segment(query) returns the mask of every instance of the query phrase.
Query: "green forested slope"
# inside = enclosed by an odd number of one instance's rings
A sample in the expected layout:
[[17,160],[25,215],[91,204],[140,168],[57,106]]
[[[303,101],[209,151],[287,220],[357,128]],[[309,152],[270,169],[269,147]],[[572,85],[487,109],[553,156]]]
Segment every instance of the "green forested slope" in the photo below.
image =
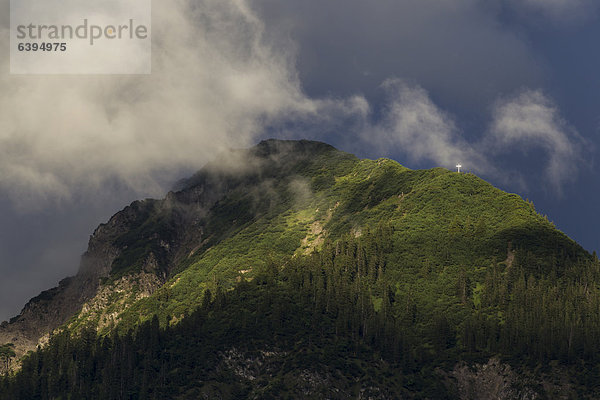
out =
[[[208,244],[180,267],[186,269],[174,277],[153,296],[136,304],[123,315],[121,329],[126,330],[157,313],[162,324],[169,316],[178,318],[198,306],[204,290],[217,284],[229,287],[238,279],[252,277],[254,269],[271,262],[282,265],[285,258],[303,252],[302,245],[309,246],[320,236],[334,241],[347,234],[360,235],[363,230],[375,227],[384,222],[394,229],[393,240],[395,251],[389,257],[386,279],[400,290],[417,277],[416,272],[428,274],[424,282],[428,288],[442,294],[442,288],[429,287],[439,280],[440,286],[464,276],[474,288],[484,283],[488,269],[513,257],[509,251],[521,250],[534,264],[538,258],[550,258],[561,265],[590,257],[581,248],[534,211],[533,205],[512,194],[505,193],[473,175],[455,173],[442,169],[412,171],[387,159],[354,161],[334,150],[327,153],[275,180],[264,179],[251,191],[244,185],[214,207],[209,225],[215,231],[235,228],[234,233],[214,245]],[[450,306],[454,303],[443,296],[436,300]],[[340,168],[335,158],[341,159],[345,167]],[[315,228],[323,231],[314,235]]]
[[[160,289],[121,312],[116,324],[96,332],[95,321],[80,314],[65,332],[56,335],[47,348],[28,357],[18,377],[2,382],[7,398],[84,398],[190,398],[207,397],[240,398],[340,398],[357,397],[361,391],[376,391],[381,398],[417,397],[452,398],[460,395],[447,373],[459,362],[472,363],[498,357],[517,370],[535,377],[532,384],[512,383],[515,395],[528,390],[552,398],[548,388],[557,373],[571,382],[565,390],[568,396],[593,398],[599,392],[593,383],[598,376],[600,340],[600,264],[519,196],[503,192],[471,174],[458,174],[441,168],[412,171],[389,159],[361,160],[325,145],[311,142],[293,142],[282,152],[277,141],[268,141],[253,149],[253,156],[267,163],[248,161],[248,169],[218,176],[230,186],[226,195],[215,203],[203,222],[208,235],[196,249],[183,259]],[[231,351],[255,355],[252,380],[231,363]],[[123,256],[115,264],[114,276],[137,269],[133,245],[128,263]],[[214,176],[210,165],[184,184],[184,192]],[[314,375],[305,395],[299,395],[303,371]],[[154,214],[138,226],[151,233]],[[276,353],[269,361],[257,355]],[[274,369],[255,367],[272,363]]]

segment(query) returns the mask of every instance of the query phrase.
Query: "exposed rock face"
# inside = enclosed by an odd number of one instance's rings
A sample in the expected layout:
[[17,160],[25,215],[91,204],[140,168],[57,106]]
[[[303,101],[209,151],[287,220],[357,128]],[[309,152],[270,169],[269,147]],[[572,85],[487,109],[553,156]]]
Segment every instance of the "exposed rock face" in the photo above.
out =
[[[39,338],[52,331],[63,323],[72,315],[80,309],[82,304],[95,294],[101,277],[107,276],[112,263],[119,253],[119,249],[112,244],[110,238],[112,234],[108,228],[99,227],[90,239],[87,252],[82,256],[79,272],[76,276],[64,279],[56,287],[43,292],[28,302],[19,315],[11,319],[10,323],[3,323],[0,327],[0,343],[10,342],[14,343],[17,356],[21,355],[37,346]],[[114,226],[122,230],[128,228],[118,223],[116,216],[111,219]]]
[[[268,393],[269,386],[273,381],[278,379],[293,389],[293,398],[300,399],[313,399],[317,398],[336,399],[384,400],[391,399],[398,399],[397,396],[388,394],[386,390],[375,385],[356,379],[350,380],[340,371],[333,368],[327,371],[315,369],[292,369],[282,374],[289,352],[274,350],[260,350],[249,353],[233,348],[220,354],[221,362],[219,367],[220,371],[235,377],[238,382],[249,387],[248,399],[270,398],[272,395]],[[198,398],[217,398],[214,393],[208,393],[203,389],[197,393]]]
[[477,364],[471,367],[464,364],[457,364],[451,374],[451,376],[456,379],[456,388],[459,394],[459,399],[470,400],[507,400],[511,399],[528,400],[538,399],[538,395],[530,389],[526,388],[516,389],[515,384],[518,380],[518,378],[508,365],[500,363],[498,359],[491,359],[485,364]]
[[178,192],[169,192],[164,200],[152,200],[136,201],[116,214],[106,223],[99,226],[90,238],[87,251],[82,257],[78,273],[73,277],[63,279],[58,286],[43,292],[28,302],[19,315],[0,325],[0,343],[14,342],[18,357],[35,348],[43,338],[81,311],[85,303],[89,312],[92,306],[96,314],[110,323],[110,316],[97,308],[109,306],[107,291],[121,289],[123,285],[102,286],[102,281],[107,278],[119,279],[129,276],[144,276],[144,281],[149,283],[142,291],[151,292],[166,281],[177,265],[201,247],[205,239],[220,232],[208,232],[208,222],[212,208],[227,194],[234,190],[242,190],[285,173],[318,153],[334,150],[331,146],[322,143],[303,141],[281,141],[267,140],[250,150],[235,151],[223,155],[189,179],[180,182]]
[[554,399],[565,399],[578,398],[577,394],[572,388],[567,379],[569,372],[557,366],[549,374],[542,374],[527,370],[522,373],[518,373],[505,363],[496,358],[491,358],[484,364],[467,365],[459,362],[448,375],[452,378],[446,385],[462,400],[517,400]]
[[[190,193],[181,193],[168,195],[165,200],[136,202],[115,215],[105,224],[100,225],[91,236],[86,253],[82,257],[77,275],[62,280],[57,287],[45,291],[28,302],[19,315],[0,326],[0,343],[13,342],[18,356],[37,347],[40,338],[48,334],[63,324],[75,314],[81,311],[83,305],[98,295],[102,280],[111,276],[117,260],[129,250],[141,256],[140,269],[144,272],[145,280],[152,282],[153,289],[165,281],[170,271],[190,250],[202,238],[202,227],[193,222],[199,220],[206,209],[200,202],[195,203],[195,212],[190,212],[189,204],[182,203],[179,199],[190,200]],[[161,213],[166,213],[166,219],[173,227],[166,233],[155,231],[151,227],[140,237],[133,236],[129,241],[127,236],[152,216]],[[149,246],[148,254],[138,253],[138,247]],[[127,274],[138,274],[139,270],[131,270]],[[148,278],[149,274],[154,275],[152,279]]]
[[113,328],[118,323],[119,314],[134,303],[143,298],[148,297],[164,283],[155,273],[142,272],[125,276],[110,284],[100,285],[96,295],[82,306],[78,318],[68,324],[69,328],[75,328],[75,324],[81,321],[90,321],[94,323],[98,332]]
[[[169,272],[190,250],[201,239],[203,230],[199,223],[220,193],[211,192],[212,196],[205,194],[208,189],[203,186],[197,186],[178,193],[170,193],[163,201],[137,201],[116,214],[106,223],[99,226],[90,238],[87,250],[82,257],[77,275],[62,280],[57,287],[45,291],[27,303],[19,315],[0,325],[0,343],[13,342],[18,357],[37,347],[40,338],[48,334],[66,322],[70,317],[79,312],[84,304],[94,298],[98,293],[102,279],[109,277],[115,266],[115,262],[121,256],[127,255],[126,250],[133,252],[139,250],[135,247],[150,245],[151,250],[146,254],[134,253],[142,257],[141,268],[147,273],[154,274],[158,279],[152,280],[155,286],[157,281],[164,282]],[[154,230],[152,226],[138,235],[130,235],[149,219],[161,214],[172,228],[165,232]],[[134,269],[131,273],[139,272]]]

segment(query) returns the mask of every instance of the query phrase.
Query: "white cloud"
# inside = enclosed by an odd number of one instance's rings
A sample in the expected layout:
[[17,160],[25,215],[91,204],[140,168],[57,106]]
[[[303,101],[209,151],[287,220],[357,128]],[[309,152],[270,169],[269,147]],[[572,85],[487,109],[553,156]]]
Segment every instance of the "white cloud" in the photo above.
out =
[[430,98],[426,90],[417,85],[396,79],[386,81],[383,86],[389,95],[388,103],[382,121],[371,127],[364,132],[364,140],[379,143],[382,150],[386,148],[403,151],[412,161],[417,162],[427,160],[451,169],[459,162],[469,171],[489,172],[492,168],[475,146],[468,143],[462,138],[452,116],[437,107]]
[[453,116],[439,108],[431,99],[427,91],[420,86],[396,79],[387,81],[383,86],[389,93],[388,102],[381,120],[371,123],[365,120],[362,124],[362,143],[376,148],[378,152],[402,152],[411,161],[419,163],[431,163],[452,169],[458,161],[467,170],[495,177],[502,180],[510,179],[514,186],[526,187],[525,178],[518,170],[503,166],[502,173],[496,168],[497,156],[506,156],[522,151],[542,149],[547,157],[540,165],[546,180],[556,193],[560,193],[565,183],[575,177],[583,162],[583,138],[561,117],[557,106],[539,90],[525,90],[515,96],[496,101],[489,130],[476,141],[466,141]]
[[[382,116],[374,121],[370,105],[362,95],[315,99],[304,94],[296,68],[296,46],[291,39],[266,34],[263,22],[249,7],[246,0],[174,0],[154,3],[152,31],[153,45],[153,73],[149,76],[16,76],[0,70],[0,175],[0,188],[11,193],[17,202],[34,203],[39,200],[70,198],[74,192],[94,191],[115,180],[145,195],[160,196],[163,192],[162,181],[167,181],[182,168],[198,168],[221,148],[248,146],[269,127],[293,130],[288,136],[322,137],[321,132],[346,131],[349,142],[362,135],[365,143],[375,143],[382,150],[401,150],[413,161],[427,160],[451,168],[459,161],[469,170],[488,173],[493,170],[479,144],[467,143],[451,115],[439,109],[422,87],[397,80],[388,80],[384,85],[390,98]],[[7,52],[6,34],[0,37],[0,51]],[[466,15],[473,11],[470,1],[463,3]],[[2,14],[0,29],[7,29],[6,13]],[[551,173],[554,181],[563,181],[558,170]],[[564,152],[552,153],[552,160],[568,155]],[[510,41],[508,48],[524,49]],[[491,35],[486,41],[495,42],[498,35]],[[5,10],[8,1],[0,0]]]
[[538,90],[526,90],[513,97],[498,101],[495,106],[490,130],[491,138],[491,143],[501,149],[527,149],[540,147],[547,153],[548,159],[545,169],[545,175],[557,190],[577,172],[581,157],[581,147],[582,139],[576,131],[561,117],[557,107],[545,94]]
[[[322,108],[345,108],[343,102],[310,100],[303,95],[293,64],[293,54],[274,50],[263,40],[264,26],[243,1],[206,0],[202,1],[175,0],[153,3],[153,74],[148,76],[57,76],[9,75],[5,68],[0,73],[0,187],[10,192],[16,201],[70,197],[74,191],[89,189],[96,190],[108,181],[116,179],[146,195],[160,195],[164,189],[157,181],[157,174],[176,173],[180,167],[197,168],[221,148],[249,146],[266,125],[287,115],[305,116],[318,114]],[[7,35],[1,35],[0,52],[8,53]],[[2,29],[6,30],[8,21],[4,18]],[[2,7],[8,10],[8,2],[3,0]]]

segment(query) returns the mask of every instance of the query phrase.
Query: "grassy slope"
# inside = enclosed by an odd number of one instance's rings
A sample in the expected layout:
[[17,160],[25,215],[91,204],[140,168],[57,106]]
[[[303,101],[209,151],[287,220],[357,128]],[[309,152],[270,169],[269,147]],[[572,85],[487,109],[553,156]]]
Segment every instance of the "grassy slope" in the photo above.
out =
[[[562,254],[574,258],[588,256],[577,244],[560,232],[546,219],[535,212],[533,206],[516,195],[503,192],[471,174],[458,174],[440,168],[412,171],[391,160],[358,160],[342,152],[326,151],[311,161],[298,164],[292,172],[269,183],[256,193],[244,189],[234,193],[215,207],[211,223],[215,229],[224,228],[241,219],[246,222],[227,238],[199,251],[181,266],[182,272],[176,275],[151,297],[141,300],[123,313],[119,330],[124,331],[158,313],[162,325],[168,320],[174,322],[200,305],[204,290],[209,288],[214,292],[217,285],[230,289],[236,280],[250,278],[255,271],[271,263],[282,266],[291,255],[302,251],[302,239],[314,240],[316,235],[311,231],[316,220],[331,241],[351,232],[358,236],[363,229],[385,222],[394,227],[394,252],[388,263],[388,279],[394,283],[399,297],[419,303],[419,307],[432,313],[453,311],[449,314],[460,319],[464,305],[456,296],[456,282],[466,275],[473,289],[484,281],[486,268],[507,259],[509,248],[526,248],[535,255]],[[477,290],[469,300],[477,302]],[[252,214],[243,214],[252,207]]]

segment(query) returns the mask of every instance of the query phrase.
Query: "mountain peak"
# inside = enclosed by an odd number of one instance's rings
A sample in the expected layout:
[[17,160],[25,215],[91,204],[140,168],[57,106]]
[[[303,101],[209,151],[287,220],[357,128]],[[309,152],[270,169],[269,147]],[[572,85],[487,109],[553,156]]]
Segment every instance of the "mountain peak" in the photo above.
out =
[[232,180],[236,182],[252,177],[259,180],[297,174],[307,174],[306,168],[312,170],[320,168],[336,168],[336,164],[342,159],[357,161],[355,156],[341,151],[330,145],[322,142],[306,140],[291,140],[267,139],[248,149],[231,149],[222,152],[191,177],[180,181],[174,186],[174,191],[186,191],[205,185],[220,186]]
[[[371,343],[392,362],[439,367],[438,359],[463,354],[515,355],[514,332],[520,332],[519,343],[526,355],[571,359],[575,351],[563,345],[572,341],[574,348],[584,348],[587,320],[571,319],[571,309],[582,309],[591,316],[600,302],[600,292],[596,292],[600,265],[518,195],[506,193],[472,174],[458,174],[442,168],[411,170],[390,159],[361,159],[317,141],[267,139],[251,148],[222,153],[193,176],[180,191],[169,193],[165,199],[134,202],[97,229],[90,242],[78,275],[32,300],[20,316],[0,328],[0,343],[12,341],[19,356],[36,347],[41,337],[59,327],[72,334],[90,326],[101,335],[139,330],[152,321],[153,329],[176,329],[180,321],[215,333],[219,354],[231,354],[231,347],[223,347],[221,327],[232,326],[231,345],[239,345],[240,332],[262,335],[266,331],[296,339],[297,332],[336,332],[335,336],[366,346]],[[545,341],[549,336],[542,322],[564,318],[570,325]],[[540,344],[532,354],[527,354],[531,337]],[[291,354],[296,350],[264,336]],[[574,308],[564,308],[564,296],[569,296]],[[188,318],[199,311],[201,325]],[[272,325],[255,328],[250,325],[263,321]],[[272,294],[281,293],[281,299],[273,302]],[[248,306],[259,299],[264,306]],[[593,346],[584,357],[593,357]],[[423,357],[404,360],[405,355]]]
[[331,151],[336,151],[337,149],[330,145],[323,142],[306,140],[291,140],[271,139],[263,140],[251,149],[257,156],[264,157],[293,153],[300,154],[320,154]]

